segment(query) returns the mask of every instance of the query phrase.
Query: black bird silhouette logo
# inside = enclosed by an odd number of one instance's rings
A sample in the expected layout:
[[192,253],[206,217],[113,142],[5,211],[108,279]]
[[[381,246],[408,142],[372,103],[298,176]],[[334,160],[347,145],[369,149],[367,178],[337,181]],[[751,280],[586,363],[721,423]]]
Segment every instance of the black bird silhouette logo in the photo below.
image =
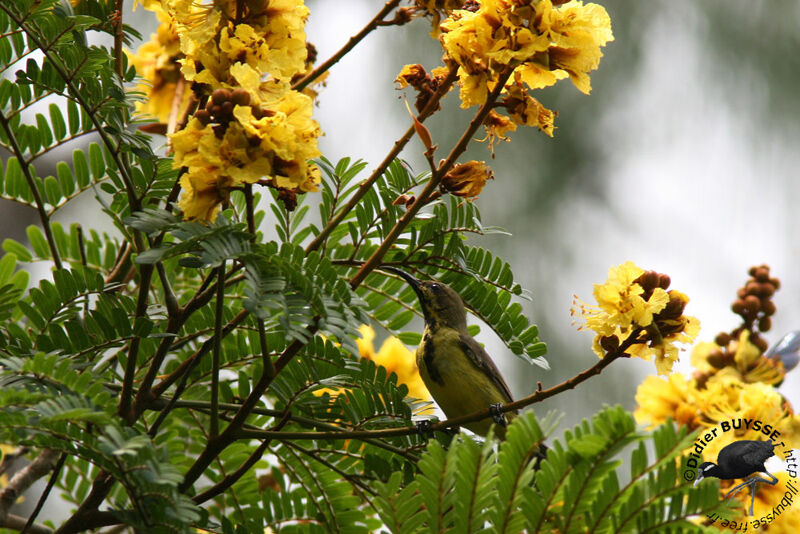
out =
[[[744,482],[734,487],[724,496],[729,499],[746,486],[751,486],[751,501],[749,511],[749,516],[753,516],[753,507],[757,484],[762,483],[773,485],[777,484],[778,478],[769,473],[764,466],[765,461],[773,456],[775,445],[772,440],[768,441],[750,440],[739,440],[726,446],[719,452],[716,464],[712,462],[704,462],[698,468],[698,475],[694,485],[695,487],[703,478],[714,477],[724,480],[729,480],[747,478]],[[765,473],[773,480],[767,480],[759,476],[758,473]]]

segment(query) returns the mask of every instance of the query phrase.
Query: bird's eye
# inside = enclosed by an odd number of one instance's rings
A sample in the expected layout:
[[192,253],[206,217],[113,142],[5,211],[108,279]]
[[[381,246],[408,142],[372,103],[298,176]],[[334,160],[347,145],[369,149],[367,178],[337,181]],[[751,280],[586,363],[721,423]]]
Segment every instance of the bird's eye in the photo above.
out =
[[432,283],[430,286],[430,287],[433,291],[438,293],[439,292],[441,291],[441,287],[440,284],[436,283]]

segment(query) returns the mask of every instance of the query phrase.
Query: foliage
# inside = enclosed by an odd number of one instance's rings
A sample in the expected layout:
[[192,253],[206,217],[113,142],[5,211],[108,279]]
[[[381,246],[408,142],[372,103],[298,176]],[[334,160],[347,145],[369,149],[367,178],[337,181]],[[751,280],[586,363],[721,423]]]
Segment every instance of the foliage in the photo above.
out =
[[[41,224],[27,228],[27,244],[5,239],[0,264],[0,442],[61,458],[42,472],[76,509],[57,529],[62,534],[118,524],[146,532],[265,532],[335,532],[475,530],[490,527],[504,531],[613,532],[653,528],[693,528],[686,518],[710,508],[717,493],[707,488],[692,493],[678,484],[674,460],[689,438],[665,424],[649,438],[636,432],[629,414],[609,408],[552,443],[546,462],[529,461],[544,436],[531,412],[516,419],[502,445],[436,430],[429,436],[413,427],[422,400],[409,398],[407,385],[358,351],[359,325],[372,322],[409,345],[419,344],[420,312],[414,292],[384,266],[400,267],[421,278],[438,278],[461,294],[470,312],[520,358],[546,368],[545,347],[519,301],[526,296],[507,262],[483,247],[503,230],[483,224],[477,205],[447,187],[449,172],[495,104],[516,63],[509,59],[457,146],[441,164],[433,164],[434,145],[427,146],[431,171],[415,175],[397,155],[415,132],[425,140],[423,121],[437,106],[428,105],[384,163],[368,176],[363,161],[301,161],[307,181],[284,159],[264,147],[272,129],[257,129],[279,112],[258,107],[259,86],[247,95],[229,91],[222,67],[218,79],[192,82],[194,102],[183,109],[181,139],[197,134],[224,144],[208,121],[224,116],[218,101],[248,108],[254,134],[224,137],[259,145],[258,165],[270,165],[270,178],[222,176],[219,168],[197,170],[199,145],[174,147],[164,156],[151,134],[167,124],[146,123],[132,114],[143,95],[129,89],[141,73],[129,63],[122,46],[139,37],[109,0],[11,0],[0,4],[0,146],[10,154],[0,168],[0,197],[36,209]],[[78,197],[90,195],[106,218],[107,232],[54,222],[53,215]],[[304,91],[320,74],[310,71],[274,74],[275,95],[311,106]],[[521,126],[524,113],[514,105],[538,106],[518,82],[503,104]],[[632,480],[620,489],[617,454],[634,443]],[[46,264],[50,274],[31,286],[24,264]],[[193,201],[212,198],[202,217],[184,218]],[[563,64],[558,76],[574,75],[585,89],[589,76]],[[453,71],[430,99],[442,99],[456,78]],[[91,44],[97,32],[113,39],[113,46]],[[610,31],[591,43],[594,56],[610,36]],[[0,525],[10,525],[7,507],[0,504]],[[51,157],[58,160],[50,175],[39,176]],[[563,49],[547,43],[536,59]],[[648,462],[643,442],[655,445],[655,458]],[[400,2],[390,0],[380,17],[387,16]],[[292,175],[293,187],[283,186],[283,170]],[[433,15],[417,5],[413,16]],[[301,1],[292,15],[303,21]],[[315,140],[296,155],[316,150]]]
[[[600,533],[705,531],[688,519],[695,515],[708,513],[720,507],[716,486],[708,485],[697,491],[674,485],[677,474],[676,460],[694,438],[683,429],[677,432],[670,421],[648,435],[637,431],[632,416],[619,407],[607,407],[565,434],[562,439],[553,440],[545,461],[531,461],[544,437],[535,417],[529,413],[516,419],[509,427],[506,439],[496,449],[490,440],[482,445],[460,435],[446,449],[438,442],[430,442],[419,462],[419,471],[410,483],[404,484],[401,473],[394,473],[387,482],[378,484],[379,495],[375,502],[380,516],[391,532],[419,532],[452,530],[458,532],[593,532]],[[619,469],[623,462],[615,457],[624,449],[631,447],[631,477],[625,485],[620,484]],[[651,442],[656,454],[649,460],[646,442]]]

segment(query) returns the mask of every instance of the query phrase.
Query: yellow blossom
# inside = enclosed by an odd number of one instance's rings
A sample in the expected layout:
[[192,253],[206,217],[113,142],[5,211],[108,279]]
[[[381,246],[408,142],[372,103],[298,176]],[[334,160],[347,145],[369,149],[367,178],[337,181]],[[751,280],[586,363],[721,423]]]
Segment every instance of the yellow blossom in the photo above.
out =
[[[780,510],[780,515],[776,516],[774,521],[764,528],[760,528],[758,532],[764,532],[768,534],[795,534],[800,532],[800,507],[795,503],[788,503],[784,500],[786,493],[789,489],[786,484],[790,481],[790,474],[785,471],[773,473],[779,480],[774,486],[766,484],[758,484],[753,509],[753,518],[762,518],[769,514],[774,514]],[[749,507],[750,495],[741,492],[736,496],[742,503],[743,507]],[[797,488],[797,479],[792,477],[791,481],[793,486]]]
[[710,375],[723,375],[732,376],[744,382],[761,382],[769,384],[778,384],[783,381],[785,374],[785,368],[777,361],[765,357],[761,350],[750,341],[750,331],[745,329],[740,332],[738,339],[731,339],[727,346],[721,347],[713,342],[698,343],[692,351],[691,362],[700,372]]
[[700,423],[699,412],[696,405],[697,392],[694,384],[680,373],[674,373],[665,378],[650,375],[638,386],[635,398],[637,405],[634,415],[637,422],[641,424],[647,424],[651,428],[662,424],[669,418],[692,429],[696,428]]
[[572,314],[583,319],[586,324],[579,326],[580,330],[588,329],[596,332],[593,349],[601,358],[628,341],[627,354],[649,360],[654,357],[659,374],[669,374],[679,352],[675,344],[692,342],[699,332],[699,320],[683,315],[683,311],[689,300],[687,296],[674,290],[667,292],[669,277],[650,271],[645,271],[629,261],[624,264],[610,269],[607,281],[594,287],[594,296],[598,305],[589,305],[576,299]]
[[[431,397],[420,376],[416,361],[415,353],[410,350],[396,337],[388,337],[376,353],[374,346],[375,332],[370,325],[361,325],[359,329],[361,337],[356,340],[361,358],[368,359],[385,368],[388,374],[395,373],[399,384],[404,384],[408,389],[408,398],[423,401],[430,401]],[[314,395],[321,396],[326,393],[333,397],[338,396],[343,390],[334,388],[322,388],[314,391]],[[432,407],[427,407],[416,411],[414,415],[432,413]]]
[[508,65],[514,65],[521,79],[531,90],[549,86],[569,76],[578,89],[586,93],[590,91],[589,72],[597,67],[602,56],[600,48],[613,39],[609,16],[602,6],[577,2],[555,7],[550,0],[539,0],[534,7],[523,5],[513,0],[483,0],[475,11],[455,10],[441,25],[443,32],[441,40],[447,56],[459,65],[458,73],[461,90],[462,107],[483,103],[499,71]]
[[[363,337],[359,347],[361,351],[361,356],[372,360],[386,368],[389,373],[393,372],[397,374],[399,383],[407,385],[409,391],[408,396],[419,400],[428,401],[431,397],[419,374],[419,370],[416,364],[416,355],[394,336],[386,339],[379,350],[375,352],[372,341],[375,336],[374,330],[369,326],[364,325],[359,329]],[[426,409],[419,413],[428,413],[431,409]]]
[[142,79],[135,90],[144,94],[144,100],[136,102],[136,112],[154,117],[162,123],[168,123],[175,106],[174,113],[176,117],[185,111],[191,92],[187,87],[179,94],[180,101],[176,103],[176,92],[184,80],[180,71],[181,67],[179,60],[183,57],[176,28],[168,14],[156,2],[144,6],[155,12],[160,23],[156,33],[152,35],[150,40],[142,45],[135,54],[128,52],[131,63],[136,69],[137,73]]
[[550,69],[561,69],[567,73],[577,88],[588,95],[591,89],[588,73],[598,67],[602,55],[601,48],[608,42],[613,40],[610,17],[603,7],[595,4],[584,4],[579,1],[570,2],[557,8],[553,7],[551,0],[543,0],[535,4],[539,30],[551,41],[548,52]]

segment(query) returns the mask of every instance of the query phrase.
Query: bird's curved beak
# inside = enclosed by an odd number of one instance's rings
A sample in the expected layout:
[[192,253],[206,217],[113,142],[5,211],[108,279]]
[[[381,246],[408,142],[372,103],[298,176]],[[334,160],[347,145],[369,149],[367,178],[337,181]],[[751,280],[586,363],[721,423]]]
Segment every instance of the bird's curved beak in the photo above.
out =
[[406,272],[402,270],[395,267],[389,266],[381,266],[380,269],[381,270],[389,272],[396,274],[405,280],[412,288],[420,299],[424,301],[424,295],[421,289],[420,281],[413,276]]
[[703,478],[703,473],[698,468],[697,477],[693,485],[693,487],[696,487],[704,477]]

